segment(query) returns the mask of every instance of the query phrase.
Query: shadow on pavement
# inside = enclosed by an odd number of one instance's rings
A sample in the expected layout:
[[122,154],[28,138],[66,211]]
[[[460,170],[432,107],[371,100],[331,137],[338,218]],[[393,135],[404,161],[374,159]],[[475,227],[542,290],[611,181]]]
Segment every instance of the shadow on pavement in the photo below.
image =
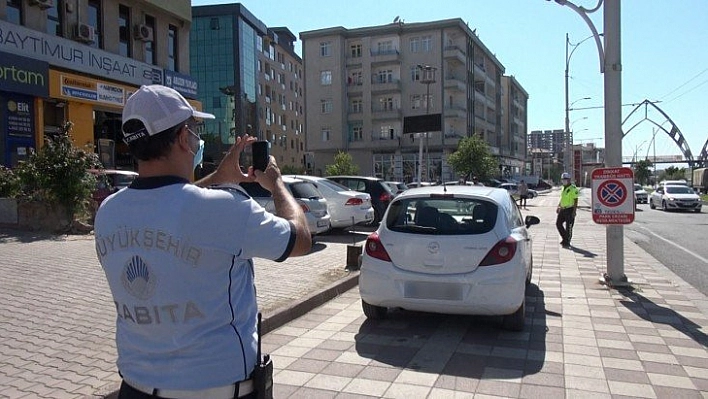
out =
[[[547,315],[559,317],[558,313],[547,311],[543,292],[533,283],[526,289],[526,327],[520,332],[502,330],[502,318],[491,316],[467,316],[438,314],[389,309],[386,319],[378,320],[366,319],[355,336],[355,348],[359,355],[397,368],[421,371],[440,374],[436,387],[459,390],[460,386],[470,384],[464,379],[498,379],[517,378],[538,373],[549,366],[545,359],[547,335],[549,330],[546,320]],[[550,366],[562,368],[562,363]]]
[[0,243],[11,242],[19,242],[26,243],[49,240],[54,241],[64,241],[68,236],[65,234],[55,233],[57,234],[39,231],[31,231],[19,230],[4,228],[0,230]]
[[594,253],[571,245],[570,249],[574,252],[577,253],[581,254],[585,257],[589,258],[593,258],[597,257],[597,254]]
[[621,304],[643,319],[655,323],[670,325],[704,347],[708,347],[708,335],[701,331],[702,326],[695,323],[674,310],[669,308],[663,307],[638,293],[634,287],[615,287],[616,290],[629,300],[620,300]]

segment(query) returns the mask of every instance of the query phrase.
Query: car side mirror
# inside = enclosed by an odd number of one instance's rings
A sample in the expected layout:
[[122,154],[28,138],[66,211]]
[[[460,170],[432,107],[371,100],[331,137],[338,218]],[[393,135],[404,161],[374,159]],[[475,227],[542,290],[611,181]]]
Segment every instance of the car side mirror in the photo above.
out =
[[527,228],[528,228],[533,225],[536,225],[540,223],[540,219],[538,217],[534,216],[526,216],[525,219],[525,224]]

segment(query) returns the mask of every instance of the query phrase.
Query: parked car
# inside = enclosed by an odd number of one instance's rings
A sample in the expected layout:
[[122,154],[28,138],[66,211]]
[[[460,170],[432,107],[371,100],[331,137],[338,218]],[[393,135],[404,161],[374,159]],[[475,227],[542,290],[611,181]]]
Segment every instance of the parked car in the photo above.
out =
[[[518,199],[519,196],[518,191],[518,185],[515,183],[501,183],[499,187],[506,190],[510,193],[509,194]],[[534,198],[538,196],[538,192],[535,190],[529,188],[528,191],[528,197],[529,199]]]
[[408,188],[415,188],[422,187],[435,186],[436,184],[437,183],[429,182],[423,182],[417,183],[419,182],[415,181],[406,184]]
[[[286,187],[302,208],[306,217],[311,235],[321,234],[327,232],[331,227],[330,223],[331,217],[328,212],[326,201],[313,183],[299,179],[283,176],[282,178]],[[240,183],[241,188],[269,212],[275,213],[275,207],[272,194],[258,183],[252,182]]]
[[692,210],[696,212],[701,212],[702,205],[702,201],[699,195],[695,193],[693,189],[685,185],[665,185],[660,187],[652,193],[649,199],[650,208],[653,209],[660,207],[665,211],[672,210]]
[[345,228],[357,224],[367,224],[373,222],[374,218],[374,209],[372,205],[371,198],[369,194],[351,190],[337,183],[322,177],[302,175],[286,175],[313,183],[318,190],[327,201],[327,208],[330,215],[330,223],[332,228]]
[[648,194],[641,184],[634,184],[634,188],[635,198],[636,203],[644,203],[644,204],[648,203]]
[[92,197],[96,204],[96,205],[100,205],[107,197],[123,188],[128,187],[138,175],[138,172],[124,170],[110,169],[90,169],[87,171],[96,177],[96,188],[92,194]]
[[385,182],[391,189],[395,196],[396,195],[397,195],[408,189],[408,187],[406,183],[394,181],[385,181]]
[[389,186],[385,184],[383,179],[371,177],[355,176],[328,176],[327,179],[334,181],[352,190],[367,193],[371,196],[372,203],[375,212],[374,223],[379,223],[389,204],[395,195]]
[[523,330],[525,318],[525,287],[531,281],[533,266],[531,237],[527,229],[540,221],[535,215],[523,218],[518,208],[506,190],[479,186],[427,186],[409,190],[395,198],[389,207],[379,228],[368,237],[365,245],[359,279],[359,289],[365,316],[374,319],[386,317],[387,308],[401,308],[409,310],[453,314],[484,315],[502,315],[504,327],[513,330]]

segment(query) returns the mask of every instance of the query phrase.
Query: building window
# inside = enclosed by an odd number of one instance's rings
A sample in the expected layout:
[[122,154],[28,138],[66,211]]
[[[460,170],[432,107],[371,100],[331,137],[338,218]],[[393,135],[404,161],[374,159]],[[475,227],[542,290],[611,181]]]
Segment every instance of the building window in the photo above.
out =
[[381,70],[377,72],[377,83],[389,83],[393,82],[393,71],[391,70]]
[[331,42],[321,42],[320,45],[320,56],[324,57],[328,57],[331,56]]
[[390,54],[394,52],[393,41],[389,40],[385,40],[387,41],[382,41],[377,44],[378,54]]
[[411,81],[417,82],[415,81],[420,81],[421,77],[420,68],[419,68],[416,66],[411,66],[410,70],[411,74]]
[[324,99],[322,100],[321,101],[321,113],[326,114],[328,114],[332,112],[333,108],[333,101],[330,99]]
[[131,57],[132,55],[130,32],[130,8],[123,5],[119,5],[118,15],[119,37],[119,55],[126,57]]
[[392,111],[394,110],[396,105],[396,101],[392,97],[388,97],[386,98],[382,98],[379,100],[381,105],[381,111]]
[[89,0],[88,5],[88,10],[87,14],[88,20],[88,24],[94,27],[96,34],[96,38],[93,43],[88,44],[92,47],[97,48],[103,48],[102,21],[102,15],[101,4],[100,0]]
[[425,96],[419,95],[411,95],[410,99],[411,103],[411,108],[414,109],[418,109],[422,108],[423,98]]
[[6,13],[6,17],[7,21],[14,24],[21,25],[23,21],[22,8],[22,0],[7,0]]
[[391,140],[395,138],[396,136],[395,129],[393,126],[387,125],[383,125],[385,126],[381,126],[380,133],[380,139],[385,140]]
[[355,99],[351,101],[351,112],[354,113],[359,113],[363,112],[363,100],[361,99]]
[[146,14],[145,19],[145,25],[153,32],[153,36],[152,40],[146,41],[145,44],[145,63],[156,65],[156,57],[155,50],[156,52],[155,36],[154,31],[155,33],[155,18]]
[[321,85],[331,85],[332,83],[332,71],[328,70],[326,71],[321,71],[320,81],[321,79]]
[[46,10],[47,12],[47,22],[46,26],[48,34],[61,37],[63,36],[62,21],[62,17],[63,13],[61,12],[62,8],[62,0],[55,0],[52,6]]
[[331,128],[327,127],[323,127],[321,130],[321,135],[323,143],[324,142],[326,142],[330,140],[330,136]]
[[358,86],[363,84],[362,73],[361,71],[355,71],[351,73],[349,78],[348,79],[348,85],[351,85]]
[[351,141],[363,141],[363,126],[359,124],[357,125],[352,126],[351,131]]
[[421,51],[424,52],[430,52],[432,49],[432,37],[430,36],[425,36],[421,37]]
[[414,37],[410,39],[410,52],[414,53],[418,53],[420,50],[420,38],[418,37]]
[[350,54],[352,58],[358,58],[362,57],[362,45],[360,44],[354,44],[350,46]]
[[167,45],[168,57],[168,69],[173,71],[177,71],[178,57],[178,46],[177,27],[169,24],[168,31],[168,41]]

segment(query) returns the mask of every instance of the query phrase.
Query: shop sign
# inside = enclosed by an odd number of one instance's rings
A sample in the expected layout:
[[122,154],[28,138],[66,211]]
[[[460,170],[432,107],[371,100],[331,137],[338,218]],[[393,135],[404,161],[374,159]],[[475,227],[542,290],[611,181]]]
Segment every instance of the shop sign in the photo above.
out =
[[116,85],[112,85],[104,82],[99,82],[89,79],[83,79],[77,76],[60,75],[61,83],[61,92],[64,97],[95,102],[110,105],[122,107],[124,105],[126,97],[124,88]]
[[32,30],[27,28],[0,20],[0,51],[29,57],[33,59],[47,62],[51,65],[91,74],[135,85],[152,84],[163,84],[163,70],[159,67],[90,47],[74,41]]
[[173,88],[187,98],[197,99],[198,84],[197,80],[188,75],[181,74],[177,72],[165,69],[164,72],[164,85]]
[[34,60],[24,57],[17,56],[9,53],[0,52],[0,85],[2,91],[25,94],[40,97],[48,97],[48,91],[49,81],[48,72],[49,68],[48,63]]
[[34,138],[34,113],[33,98],[28,96],[16,95],[11,95],[7,97],[7,101],[3,104],[6,108],[4,125],[6,129],[8,136],[15,137],[30,138]]

